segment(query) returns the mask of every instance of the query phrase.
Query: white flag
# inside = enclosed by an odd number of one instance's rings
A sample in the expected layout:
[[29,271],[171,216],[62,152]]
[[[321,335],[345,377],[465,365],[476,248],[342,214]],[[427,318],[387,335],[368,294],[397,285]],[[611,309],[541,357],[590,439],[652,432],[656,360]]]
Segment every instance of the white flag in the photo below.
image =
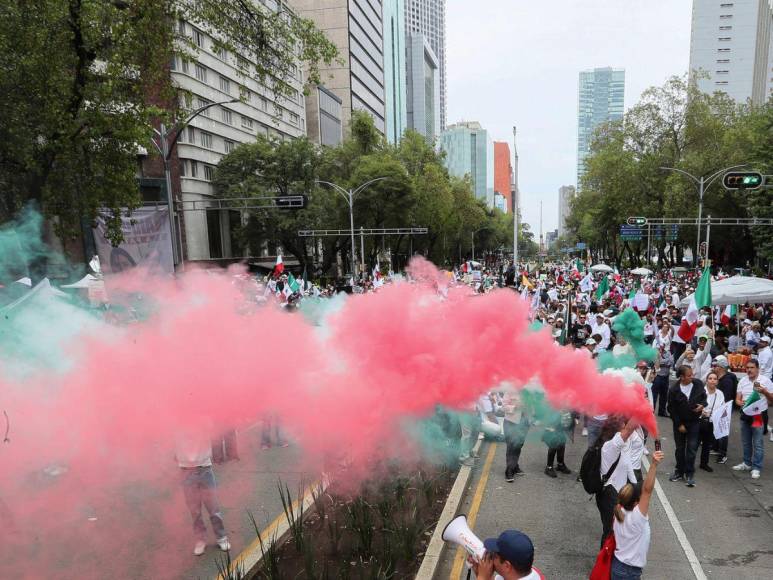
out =
[[730,424],[733,401],[728,401],[720,407],[714,410],[711,416],[711,421],[713,425],[713,429],[715,440],[729,435],[730,431]]
[[584,293],[588,293],[592,291],[593,287],[593,280],[591,275],[587,274],[580,282],[580,290]]
[[552,289],[547,292],[547,294],[551,301],[555,301],[558,300],[558,293],[556,289]]

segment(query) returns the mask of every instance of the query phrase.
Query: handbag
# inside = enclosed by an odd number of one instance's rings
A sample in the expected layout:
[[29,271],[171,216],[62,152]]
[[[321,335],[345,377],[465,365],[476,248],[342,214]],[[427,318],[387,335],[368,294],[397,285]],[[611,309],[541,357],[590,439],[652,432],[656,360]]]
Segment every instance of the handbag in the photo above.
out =
[[605,540],[598,554],[593,568],[590,573],[589,580],[610,580],[612,563],[616,547],[616,543],[614,533],[610,533]]

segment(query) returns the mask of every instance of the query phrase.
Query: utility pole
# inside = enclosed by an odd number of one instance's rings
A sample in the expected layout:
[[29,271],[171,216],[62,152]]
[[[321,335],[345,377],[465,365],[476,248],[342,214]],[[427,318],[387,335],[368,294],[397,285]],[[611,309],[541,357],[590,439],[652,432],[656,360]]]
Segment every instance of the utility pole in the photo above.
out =
[[519,259],[518,251],[519,213],[519,186],[518,182],[519,164],[519,158],[517,148],[517,127],[513,126],[514,165],[511,178],[512,182],[511,187],[511,194],[514,218],[513,263],[517,274]]

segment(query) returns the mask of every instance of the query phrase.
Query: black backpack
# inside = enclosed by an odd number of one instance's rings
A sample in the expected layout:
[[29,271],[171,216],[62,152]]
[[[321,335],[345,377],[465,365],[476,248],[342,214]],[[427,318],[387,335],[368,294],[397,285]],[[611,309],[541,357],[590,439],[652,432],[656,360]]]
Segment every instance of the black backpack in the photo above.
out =
[[603,478],[600,473],[602,455],[601,450],[601,446],[595,445],[586,450],[581,463],[580,470],[581,481],[586,492],[590,494],[596,494],[601,492],[619,463],[622,453],[612,465]]

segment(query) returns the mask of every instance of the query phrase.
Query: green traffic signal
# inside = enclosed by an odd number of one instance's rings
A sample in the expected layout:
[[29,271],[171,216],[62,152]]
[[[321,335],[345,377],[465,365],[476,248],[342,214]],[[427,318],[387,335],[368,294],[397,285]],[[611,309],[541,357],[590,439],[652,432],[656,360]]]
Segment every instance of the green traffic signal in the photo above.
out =
[[637,226],[642,226],[647,224],[647,218],[643,217],[630,217],[626,220],[628,225]]
[[726,189],[731,190],[756,189],[760,187],[764,184],[764,176],[758,172],[729,172],[723,178],[723,184]]

